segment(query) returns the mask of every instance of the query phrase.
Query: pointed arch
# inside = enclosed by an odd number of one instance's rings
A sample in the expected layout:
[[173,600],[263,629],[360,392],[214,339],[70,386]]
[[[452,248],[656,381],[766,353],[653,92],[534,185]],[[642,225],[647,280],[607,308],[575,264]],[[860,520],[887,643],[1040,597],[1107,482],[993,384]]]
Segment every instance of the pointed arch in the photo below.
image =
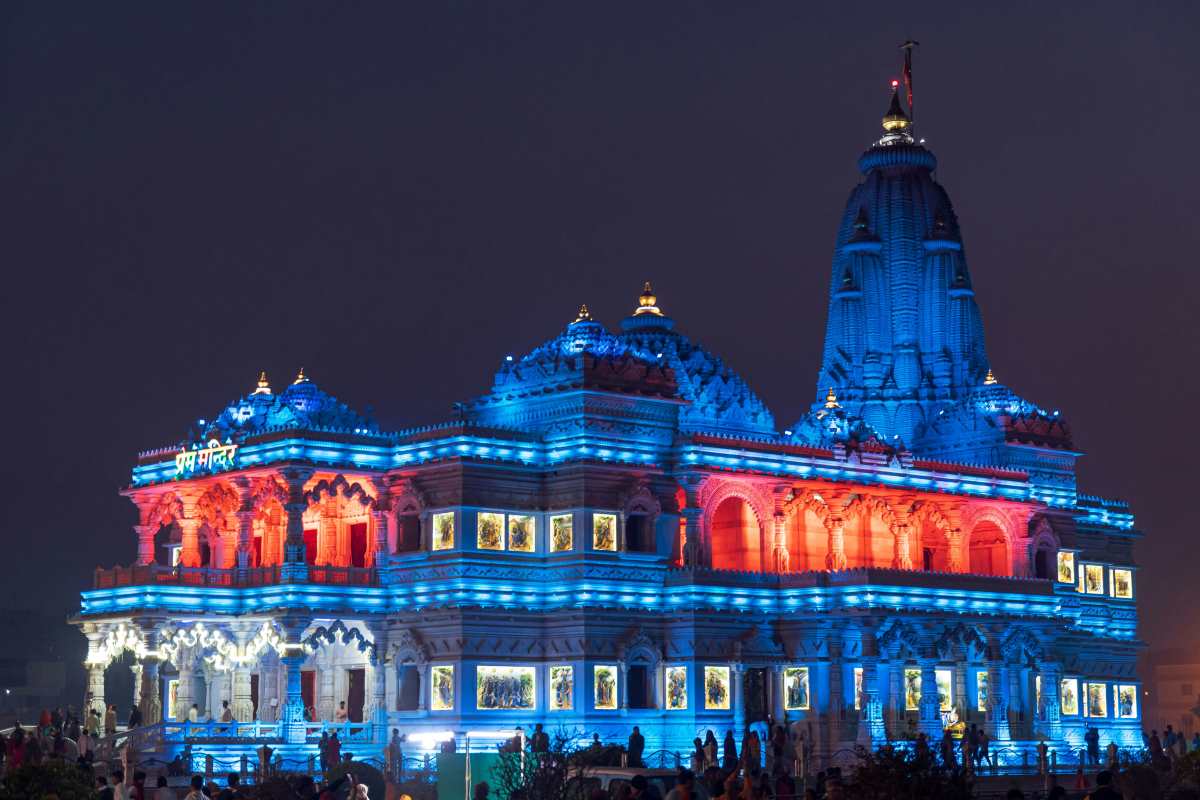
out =
[[753,485],[747,482],[722,480],[713,484],[713,488],[702,490],[703,534],[713,568],[760,572],[766,568],[768,522],[772,519],[771,505]]

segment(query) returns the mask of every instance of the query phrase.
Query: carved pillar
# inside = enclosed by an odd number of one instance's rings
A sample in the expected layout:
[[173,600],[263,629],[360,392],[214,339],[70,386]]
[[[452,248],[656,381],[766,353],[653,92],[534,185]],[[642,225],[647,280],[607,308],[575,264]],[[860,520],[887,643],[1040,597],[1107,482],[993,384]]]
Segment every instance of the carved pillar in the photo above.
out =
[[423,662],[416,665],[420,675],[420,692],[418,704],[418,710],[424,714],[428,709],[428,700],[431,689],[430,685],[431,675],[430,666],[427,662]]
[[859,701],[860,708],[859,727],[859,743],[871,748],[881,746],[887,739],[879,688],[879,678],[880,664],[878,643],[874,631],[867,629],[862,634],[862,656],[863,662],[862,695]]
[[307,502],[304,495],[304,485],[314,472],[310,469],[296,468],[286,468],[280,473],[288,489],[288,502],[284,505],[287,517],[286,537],[284,547],[284,564],[281,570],[281,581],[293,583],[305,583],[308,578],[308,570],[306,562],[303,535],[304,528],[303,515],[307,508]]
[[189,649],[185,647],[179,649],[178,680],[176,694],[176,721],[186,721],[192,705],[196,702],[193,698],[194,694],[194,673],[191,661],[191,654]]
[[740,745],[741,737],[746,729],[746,717],[744,703],[744,688],[743,684],[744,678],[744,665],[739,660],[730,663],[731,687],[731,702],[733,717],[734,734]]
[[936,676],[936,661],[934,657],[927,657],[920,660],[921,680],[921,692],[919,706],[919,730],[926,733],[932,743],[937,742],[941,737],[943,728],[939,710]]
[[333,663],[333,655],[331,649],[326,648],[318,662],[317,714],[316,718],[322,720],[333,720],[335,707],[335,669]]
[[783,684],[783,675],[784,665],[775,663],[771,668],[771,685],[770,689],[772,700],[772,714],[777,724],[786,724],[785,695]]
[[388,507],[386,495],[381,492],[377,506],[371,512],[371,516],[374,538],[372,552],[368,554],[368,566],[373,566],[378,569],[386,566],[388,557],[389,527],[389,522],[392,515]]
[[[142,684],[143,674],[143,665],[140,660],[136,660],[128,666],[132,674],[133,705],[138,706],[140,711],[140,688]],[[118,708],[118,718],[122,717],[126,714],[126,710]]]
[[143,657],[140,688],[139,705],[144,724],[151,725],[160,722],[162,714],[160,694],[159,672],[160,664],[157,655],[148,654]]
[[305,726],[301,676],[301,671],[305,658],[302,648],[298,653],[290,650],[281,659],[286,671],[286,700],[284,704],[282,717],[284,738],[289,743],[303,743],[305,739]]
[[700,504],[700,490],[704,476],[689,474],[679,480],[685,492],[685,506],[681,511],[684,523],[683,563],[688,566],[704,566],[710,562],[702,540],[702,530],[703,510]]
[[829,648],[830,656],[828,676],[829,708],[829,714],[826,722],[827,732],[825,738],[827,754],[831,754],[837,748],[843,737],[843,721],[845,714],[846,701],[843,686],[843,667],[841,641],[836,643],[831,642]]
[[778,573],[785,573],[789,571],[789,554],[787,550],[786,531],[786,515],[781,511],[776,511],[773,517],[773,529],[774,533],[772,554],[774,571]]
[[892,566],[896,568],[909,570],[913,569],[911,536],[912,526],[906,522],[897,522],[893,527],[893,531],[895,546],[895,555]]
[[991,737],[998,742],[1011,740],[1008,712],[1009,704],[1007,671],[1000,660],[990,660],[988,664],[988,707],[987,711],[988,719],[992,729]]
[[147,565],[153,563],[155,557],[154,538],[159,526],[155,524],[140,524],[133,526],[138,538],[138,550],[137,563],[140,565]]
[[947,532],[947,540],[949,546],[947,568],[949,572],[965,572],[965,563],[962,551],[964,537],[963,532],[959,529],[953,529]]
[[232,694],[231,709],[234,719],[240,722],[247,722],[252,721],[254,713],[252,694],[251,665],[246,663],[238,663],[232,671]]
[[106,710],[104,673],[108,662],[107,654],[104,650],[103,637],[100,633],[94,630],[88,630],[86,634],[88,641],[88,653],[84,663],[88,676],[85,708],[84,713],[90,708],[100,712],[102,719]]
[[626,714],[628,710],[628,665],[623,655],[618,662],[619,674],[619,689],[618,693],[619,701],[619,713]]
[[1041,686],[1042,702],[1044,710],[1044,726],[1047,737],[1053,740],[1061,740],[1062,736],[1061,703],[1061,666],[1054,662],[1041,663]]
[[221,692],[219,684],[223,674],[212,665],[208,663],[203,663],[201,668],[205,681],[205,695],[200,701],[201,714],[202,718],[219,719],[221,708],[220,698]]
[[236,541],[236,551],[233,565],[238,573],[239,581],[244,581],[249,569],[256,566],[253,556],[253,532],[254,510],[243,507],[243,509],[235,514],[237,536]]
[[844,548],[844,521],[841,517],[830,514],[826,519],[825,523],[828,533],[828,553],[826,559],[826,568],[832,570],[842,570],[847,568],[847,561]]
[[388,713],[386,697],[386,678],[387,672],[386,661],[382,651],[382,646],[378,646],[371,651],[370,662],[372,681],[372,691],[370,701],[370,711],[369,718],[372,724],[374,741],[378,743],[385,743],[387,739],[387,731]]
[[181,531],[181,544],[180,565],[184,567],[199,567],[201,563],[199,537],[201,519],[194,517],[176,519]]

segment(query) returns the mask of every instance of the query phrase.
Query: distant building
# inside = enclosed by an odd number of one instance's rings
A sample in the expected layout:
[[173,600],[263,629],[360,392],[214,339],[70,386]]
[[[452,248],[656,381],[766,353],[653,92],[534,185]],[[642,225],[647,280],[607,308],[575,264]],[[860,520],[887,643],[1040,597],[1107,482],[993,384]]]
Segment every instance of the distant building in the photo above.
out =
[[1147,679],[1145,694],[1144,724],[1147,729],[1165,730],[1166,724],[1171,724],[1175,730],[1185,732],[1189,738],[1200,728],[1200,717],[1196,716],[1200,708],[1200,647],[1192,648],[1172,648],[1150,651],[1144,659],[1142,673]]
[[[1058,411],[1035,404],[1002,384],[990,368],[957,216],[895,95],[879,140],[858,159],[863,179],[852,191],[836,238],[824,355],[812,408],[784,431],[745,379],[668,317],[649,284],[615,332],[581,309],[557,334],[527,354],[502,359],[490,388],[445,424],[388,433],[301,375],[278,393],[263,374],[254,390],[197,424],[182,442],[141,454],[125,493],[139,510],[133,565],[98,570],[75,621],[89,642],[87,662],[95,704],[104,703],[105,670],[120,653],[133,653],[144,719],[219,718],[226,702],[243,727],[172,726],[164,747],[232,748],[259,736],[294,754],[334,727],[359,755],[379,750],[393,726],[427,744],[452,733],[486,741],[535,722],[621,742],[639,724],[649,748],[687,749],[697,731],[738,732],[772,717],[811,732],[817,759],[974,723],[988,729],[1003,760],[1045,738],[1064,753],[1078,750],[1089,725],[1123,747],[1141,745],[1134,520],[1125,503],[1078,492],[1071,432]],[[760,291],[817,292],[818,286],[761,287],[741,264],[728,301],[751,304]],[[437,375],[405,375],[409,392],[437,392]],[[388,351],[379,368],[404,369],[403,353]],[[530,304],[521,314],[554,314]]]

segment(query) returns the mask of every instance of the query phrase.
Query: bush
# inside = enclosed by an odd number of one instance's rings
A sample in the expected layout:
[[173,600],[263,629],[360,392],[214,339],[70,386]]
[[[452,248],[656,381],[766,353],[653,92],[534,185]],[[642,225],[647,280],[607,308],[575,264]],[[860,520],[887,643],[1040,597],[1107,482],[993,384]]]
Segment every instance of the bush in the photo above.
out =
[[48,800],[53,797],[59,800],[91,800],[94,796],[93,788],[95,779],[87,772],[75,765],[56,760],[51,760],[41,764],[25,764],[8,774],[0,791],[0,800]]
[[938,765],[932,753],[917,755],[914,751],[893,749],[886,747],[873,752],[859,750],[860,761],[853,778],[846,786],[846,796],[852,800],[966,800],[972,797],[972,785],[961,772],[945,770]]

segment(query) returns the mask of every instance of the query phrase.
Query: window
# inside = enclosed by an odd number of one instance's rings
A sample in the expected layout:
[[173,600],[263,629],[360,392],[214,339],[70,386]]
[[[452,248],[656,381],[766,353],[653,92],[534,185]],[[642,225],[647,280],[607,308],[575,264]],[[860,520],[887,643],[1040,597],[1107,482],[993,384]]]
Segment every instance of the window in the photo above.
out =
[[808,710],[810,706],[809,685],[809,671],[807,667],[789,667],[784,669],[783,680],[783,686],[785,702],[785,710]]
[[455,517],[454,512],[444,512],[432,514],[433,537],[432,550],[443,550],[452,549],[455,545]]
[[508,529],[509,549],[518,552],[534,552],[535,544],[536,521],[532,515],[509,515],[508,520]]
[[1084,566],[1084,585],[1086,594],[1104,594],[1104,569],[1103,565],[1095,564],[1088,564]]
[[1059,551],[1057,561],[1057,567],[1058,581],[1067,584],[1073,584],[1076,580],[1076,574],[1075,553],[1071,551]]
[[938,696],[939,711],[943,712],[947,712],[951,710],[953,705],[952,686],[952,672],[948,669],[936,669],[935,673],[936,685]]
[[730,668],[721,666],[706,666],[704,670],[705,684],[705,696],[704,705],[706,710],[730,710]]
[[1107,717],[1107,685],[1103,683],[1088,682],[1084,684],[1085,700],[1084,715],[1090,717]]
[[1060,685],[1060,710],[1063,715],[1079,715],[1079,684],[1077,679],[1073,678],[1066,678],[1061,680]]
[[861,701],[863,690],[863,667],[855,667],[853,671],[854,695],[853,702],[855,710],[861,710]]
[[617,667],[613,665],[596,665],[593,670],[594,684],[594,707],[598,710],[617,710]]
[[436,665],[431,668],[431,711],[453,710],[455,701],[454,682],[454,665]]
[[481,550],[492,550],[501,551],[505,549],[504,523],[504,515],[499,513],[479,512],[477,516],[477,547]]
[[574,691],[573,666],[567,665],[554,665],[549,668],[550,682],[550,690],[549,705],[551,711],[573,710]]
[[535,667],[479,665],[476,669],[477,695],[477,710],[533,710],[535,703]]
[[976,675],[976,707],[978,712],[986,712],[989,701],[989,685],[990,677],[988,672],[981,670]]
[[1122,569],[1114,568],[1110,571],[1111,581],[1111,593],[1114,598],[1123,599],[1132,599],[1133,595],[1132,580],[1132,571],[1128,569]]
[[903,672],[904,687],[905,711],[915,711],[919,710],[921,698],[922,686],[922,675],[920,669],[908,668]]
[[1126,719],[1136,718],[1137,714],[1137,685],[1119,684],[1115,687],[1116,699],[1116,717]]
[[550,550],[553,553],[573,550],[573,516],[570,514],[554,515],[550,518],[551,532]]
[[687,677],[687,666],[668,666],[665,671],[665,698],[667,710],[686,710],[688,706]]
[[627,706],[632,709],[650,709],[654,707],[654,687],[650,665],[644,664],[629,664],[625,673]]
[[616,538],[617,518],[615,514],[593,514],[593,550],[615,552],[617,548]]
[[645,514],[631,514],[626,518],[625,531],[625,551],[630,552],[654,552],[653,531],[650,524],[650,517]]

